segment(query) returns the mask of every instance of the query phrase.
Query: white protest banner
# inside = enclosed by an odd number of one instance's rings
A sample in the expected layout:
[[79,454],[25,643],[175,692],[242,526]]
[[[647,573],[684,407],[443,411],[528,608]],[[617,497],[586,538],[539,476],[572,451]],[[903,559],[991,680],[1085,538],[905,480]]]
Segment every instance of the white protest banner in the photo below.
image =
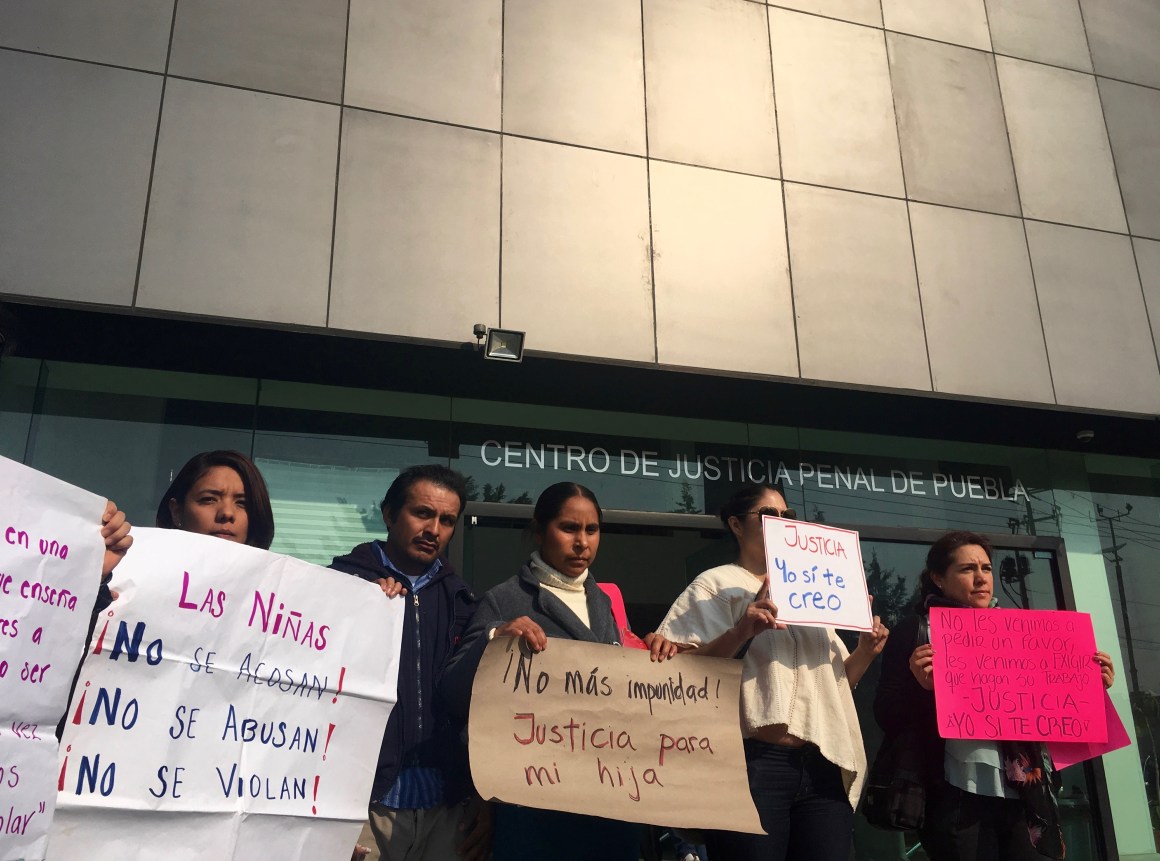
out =
[[740,661],[681,655],[668,662],[652,663],[648,651],[552,638],[541,654],[525,653],[514,638],[497,638],[488,645],[474,679],[469,722],[470,758],[473,778],[480,795],[522,805],[674,827],[711,828],[764,834],[749,791],[739,722]]
[[297,560],[220,539],[171,530],[141,529],[114,582],[122,594],[98,621],[67,719],[60,760],[58,812],[49,847],[49,859],[144,859],[162,854],[168,859],[348,859],[363,822],[384,727],[395,700],[404,601],[387,599],[375,584]]
[[778,609],[778,621],[790,624],[868,631],[873,630],[873,620],[857,532],[814,523],[762,516],[770,598]]
[[83,643],[99,584],[104,549],[99,530],[106,500],[5,458],[0,458],[0,661],[0,861],[43,858],[54,808],[57,752],[55,728],[65,709],[70,684],[84,649]]

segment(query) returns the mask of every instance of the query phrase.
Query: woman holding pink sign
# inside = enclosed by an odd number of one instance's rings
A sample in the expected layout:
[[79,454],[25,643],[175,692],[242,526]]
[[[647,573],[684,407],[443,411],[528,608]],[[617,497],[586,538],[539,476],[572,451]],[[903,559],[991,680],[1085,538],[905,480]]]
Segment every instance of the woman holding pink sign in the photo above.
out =
[[[917,749],[924,771],[920,776],[926,792],[924,814],[918,829],[922,844],[931,861],[965,861],[982,858],[1015,861],[1064,857],[1064,846],[1055,799],[1059,778],[1044,745],[1040,742],[945,739],[939,737],[935,701],[929,615],[932,607],[983,609],[995,606],[991,546],[984,536],[962,530],[945,534],[930,547],[921,577],[921,596],[916,614],[902,623],[885,650],[882,675],[875,698],[875,717],[887,735],[882,747],[898,743],[900,738]],[[1108,654],[1097,651],[1091,659],[1099,664],[1105,689],[1114,681],[1114,667]]]
[[778,861],[785,859],[847,861],[855,811],[866,769],[865,752],[851,691],[884,646],[889,632],[875,616],[873,631],[861,634],[855,652],[849,653],[832,628],[786,625],[777,621],[778,609],[769,598],[762,517],[795,518],[779,490],[770,485],[748,485],[736,492],[720,511],[721,520],[738,544],[737,562],[702,572],[671,607],[657,633],[646,638],[658,657],[690,650],[702,655],[743,659],[741,713],[749,786],[766,835],[708,832],[706,843],[710,859]]

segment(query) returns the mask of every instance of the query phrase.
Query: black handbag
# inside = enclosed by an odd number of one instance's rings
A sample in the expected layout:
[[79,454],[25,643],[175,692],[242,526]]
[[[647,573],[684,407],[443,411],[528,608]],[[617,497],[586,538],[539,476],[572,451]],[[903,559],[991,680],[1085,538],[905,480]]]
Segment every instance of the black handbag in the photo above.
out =
[[926,792],[923,780],[923,762],[921,742],[915,729],[907,726],[898,734],[885,738],[868,773],[866,789],[862,808],[863,814],[869,823],[883,829],[908,831],[920,829],[923,825],[926,800]]

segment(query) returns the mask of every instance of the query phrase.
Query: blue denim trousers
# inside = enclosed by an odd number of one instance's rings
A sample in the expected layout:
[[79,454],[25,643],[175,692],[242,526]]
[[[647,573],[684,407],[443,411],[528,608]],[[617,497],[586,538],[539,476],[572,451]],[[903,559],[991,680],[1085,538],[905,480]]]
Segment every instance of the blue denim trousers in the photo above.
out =
[[715,831],[708,833],[706,844],[710,861],[848,861],[853,829],[853,810],[848,799],[840,769],[825,759],[813,744],[796,749],[749,739],[744,742],[750,791],[767,835],[754,835]]

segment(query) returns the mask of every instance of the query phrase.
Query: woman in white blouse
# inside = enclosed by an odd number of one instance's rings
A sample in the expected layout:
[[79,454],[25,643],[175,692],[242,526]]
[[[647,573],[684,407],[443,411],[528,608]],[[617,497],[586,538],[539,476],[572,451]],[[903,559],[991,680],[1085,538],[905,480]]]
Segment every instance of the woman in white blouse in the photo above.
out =
[[741,691],[741,714],[749,783],[766,835],[709,832],[707,846],[710,859],[848,861],[854,815],[866,769],[866,758],[851,691],[885,644],[889,632],[875,616],[873,632],[861,634],[856,649],[850,654],[832,629],[783,625],[777,621],[777,608],[768,598],[762,515],[794,518],[781,493],[771,485],[746,485],[721,508],[720,517],[739,547],[737,562],[702,572],[675,601],[657,632],[648,639],[656,655],[663,656],[674,650],[744,660]]

